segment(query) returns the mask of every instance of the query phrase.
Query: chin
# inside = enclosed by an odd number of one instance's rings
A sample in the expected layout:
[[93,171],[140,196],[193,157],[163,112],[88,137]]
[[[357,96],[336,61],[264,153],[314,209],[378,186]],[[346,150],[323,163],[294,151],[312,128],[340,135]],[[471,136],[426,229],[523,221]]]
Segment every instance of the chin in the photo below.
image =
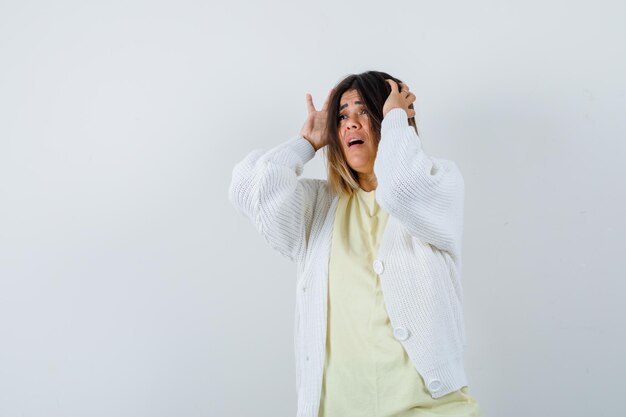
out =
[[367,160],[369,161],[365,161],[360,160],[356,161],[348,161],[348,165],[354,170],[358,172],[366,171],[370,170],[373,166],[373,161]]
[[369,165],[357,165],[357,166],[349,164],[350,168],[352,169],[359,174],[365,174],[369,173],[373,171],[373,166]]

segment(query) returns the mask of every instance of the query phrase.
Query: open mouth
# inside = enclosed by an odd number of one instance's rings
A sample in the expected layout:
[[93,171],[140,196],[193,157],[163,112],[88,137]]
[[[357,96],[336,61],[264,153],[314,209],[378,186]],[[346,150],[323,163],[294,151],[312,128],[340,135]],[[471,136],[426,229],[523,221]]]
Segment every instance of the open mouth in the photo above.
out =
[[364,142],[362,139],[358,138],[352,138],[348,143],[348,147],[351,147],[357,145],[363,144]]

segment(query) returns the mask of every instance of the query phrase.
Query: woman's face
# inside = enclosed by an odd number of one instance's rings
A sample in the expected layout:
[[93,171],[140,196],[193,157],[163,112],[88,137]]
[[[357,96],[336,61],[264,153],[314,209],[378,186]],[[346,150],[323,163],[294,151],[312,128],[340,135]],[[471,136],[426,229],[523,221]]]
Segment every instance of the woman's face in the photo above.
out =
[[359,94],[356,90],[348,90],[341,96],[340,101],[338,120],[338,131],[342,150],[349,166],[360,174],[369,174],[373,173],[374,161],[376,156],[377,150],[374,133],[371,129],[370,116]]

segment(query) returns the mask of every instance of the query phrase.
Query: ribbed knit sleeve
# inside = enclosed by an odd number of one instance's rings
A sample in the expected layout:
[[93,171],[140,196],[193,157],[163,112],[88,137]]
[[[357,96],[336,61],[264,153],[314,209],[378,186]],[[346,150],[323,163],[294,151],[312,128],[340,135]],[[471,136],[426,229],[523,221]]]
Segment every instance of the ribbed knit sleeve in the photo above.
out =
[[407,113],[402,109],[397,108],[388,112],[381,125],[381,137],[374,169],[378,183],[376,194],[379,204],[406,227],[410,234],[444,251],[448,252],[460,263],[463,226],[464,182],[462,175],[454,162],[429,156],[423,151],[421,141],[413,127],[408,124]]
[[306,240],[313,216],[313,207],[320,180],[300,178],[304,165],[314,157],[315,149],[305,138],[298,136],[269,150],[256,150],[251,152],[234,167],[229,192],[229,199],[238,211],[250,219],[271,247],[296,262],[302,259],[306,250]]

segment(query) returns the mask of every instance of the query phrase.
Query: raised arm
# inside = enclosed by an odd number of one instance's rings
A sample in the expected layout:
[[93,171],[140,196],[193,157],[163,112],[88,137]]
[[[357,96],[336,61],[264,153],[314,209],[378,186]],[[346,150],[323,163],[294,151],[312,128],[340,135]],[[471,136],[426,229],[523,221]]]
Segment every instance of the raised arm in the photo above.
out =
[[256,150],[250,153],[234,167],[229,192],[229,199],[238,211],[248,217],[271,247],[294,261],[302,259],[306,248],[306,231],[312,222],[314,204],[319,186],[315,180],[300,178],[304,165],[315,156],[315,151],[311,143],[301,137],[296,137],[268,151]]
[[408,111],[403,108],[396,107],[390,109],[386,114],[381,125],[381,136],[374,168],[378,184],[376,197],[380,205],[406,227],[410,234],[438,248],[451,254],[456,261],[460,262],[463,228],[464,180],[455,162],[428,156],[422,149],[421,141],[413,127],[408,124]]
[[324,184],[323,180],[300,178],[304,165],[314,157],[317,150],[326,144],[322,133],[325,122],[328,97],[321,110],[317,111],[313,104],[311,96],[307,93],[306,100],[309,114],[301,130],[300,135],[268,151],[260,150],[253,151],[234,167],[229,192],[229,199],[239,212],[249,218],[271,247],[292,260],[297,261],[304,259],[308,235],[311,227],[316,202]]

